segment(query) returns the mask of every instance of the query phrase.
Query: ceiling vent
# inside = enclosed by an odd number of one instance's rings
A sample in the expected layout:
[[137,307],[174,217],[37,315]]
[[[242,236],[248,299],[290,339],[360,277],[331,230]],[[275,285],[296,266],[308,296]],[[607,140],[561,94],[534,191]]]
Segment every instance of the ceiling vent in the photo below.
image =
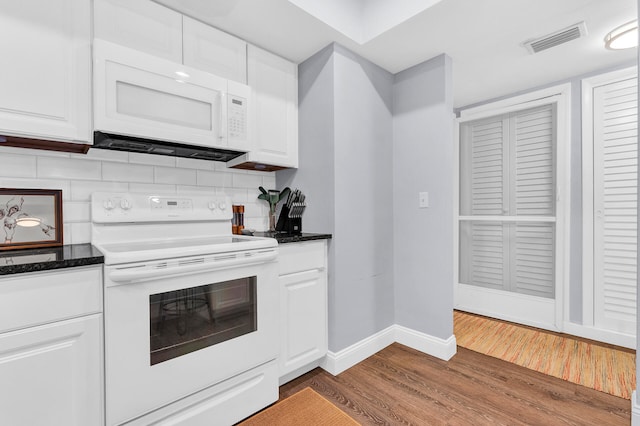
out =
[[586,26],[584,22],[581,22],[566,28],[555,32],[542,37],[524,42],[524,45],[530,53],[534,54],[568,42],[585,36],[587,35]]

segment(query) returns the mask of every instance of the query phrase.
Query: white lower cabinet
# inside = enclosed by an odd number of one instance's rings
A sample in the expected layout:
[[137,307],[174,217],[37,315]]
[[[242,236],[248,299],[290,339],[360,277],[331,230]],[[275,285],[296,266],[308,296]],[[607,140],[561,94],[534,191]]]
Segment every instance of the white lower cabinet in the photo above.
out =
[[[69,269],[47,272],[10,275],[0,278],[0,297],[12,304],[2,315],[18,318],[14,323],[20,327],[0,333],[0,423],[15,426],[63,425],[70,426],[103,425],[103,374],[101,293],[102,281],[100,267],[82,268],[76,273]],[[52,309],[44,310],[50,314],[45,317],[37,314],[35,306],[52,305]],[[78,307],[83,307],[84,313],[78,316]]]
[[289,243],[280,246],[280,274],[281,328],[279,366],[280,384],[285,383],[302,374],[318,366],[327,352],[327,244],[325,240],[297,243]]

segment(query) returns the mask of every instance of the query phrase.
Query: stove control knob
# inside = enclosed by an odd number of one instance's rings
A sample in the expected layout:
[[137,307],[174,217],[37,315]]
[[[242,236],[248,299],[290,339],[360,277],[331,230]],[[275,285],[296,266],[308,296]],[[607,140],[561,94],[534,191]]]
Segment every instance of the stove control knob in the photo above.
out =
[[131,202],[127,199],[123,198],[120,203],[120,207],[124,210],[129,210],[132,206],[131,207]]
[[219,202],[218,205],[219,209],[224,211],[226,208],[226,203],[224,202]]
[[108,200],[104,200],[103,205],[104,209],[108,211],[113,210],[114,206],[113,201],[110,199],[106,199]]
[[208,204],[208,208],[212,211],[214,211],[216,208],[217,207],[215,202],[211,201]]

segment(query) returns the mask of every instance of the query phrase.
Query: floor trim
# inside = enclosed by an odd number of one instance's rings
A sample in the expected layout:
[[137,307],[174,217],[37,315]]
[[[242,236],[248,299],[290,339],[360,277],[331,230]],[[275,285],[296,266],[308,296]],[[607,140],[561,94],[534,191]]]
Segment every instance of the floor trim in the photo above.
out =
[[453,334],[446,340],[413,330],[399,325],[395,325],[396,333],[396,337],[395,341],[399,343],[440,359],[447,360],[451,359],[456,354],[457,348],[456,339]]
[[346,348],[337,352],[328,351],[320,366],[326,371],[335,376],[360,362],[395,342],[399,343],[421,352],[444,360],[448,360],[455,355],[457,349],[455,335],[451,336],[447,339],[442,339],[398,325],[393,325]]

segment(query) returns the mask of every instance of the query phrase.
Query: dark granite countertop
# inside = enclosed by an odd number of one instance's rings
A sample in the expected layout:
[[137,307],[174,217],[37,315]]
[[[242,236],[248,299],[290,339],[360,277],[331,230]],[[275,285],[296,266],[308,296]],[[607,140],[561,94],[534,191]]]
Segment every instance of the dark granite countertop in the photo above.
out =
[[0,275],[4,275],[33,272],[56,269],[82,266],[100,264],[104,263],[104,256],[100,251],[87,242],[86,244],[80,244],[64,245],[60,247],[33,249],[25,249],[6,251],[0,251]]
[[262,232],[254,232],[254,236],[263,237],[268,237],[275,238],[279,244],[301,242],[307,241],[327,239],[331,239],[333,235],[329,234],[305,233],[298,235],[284,233]]

